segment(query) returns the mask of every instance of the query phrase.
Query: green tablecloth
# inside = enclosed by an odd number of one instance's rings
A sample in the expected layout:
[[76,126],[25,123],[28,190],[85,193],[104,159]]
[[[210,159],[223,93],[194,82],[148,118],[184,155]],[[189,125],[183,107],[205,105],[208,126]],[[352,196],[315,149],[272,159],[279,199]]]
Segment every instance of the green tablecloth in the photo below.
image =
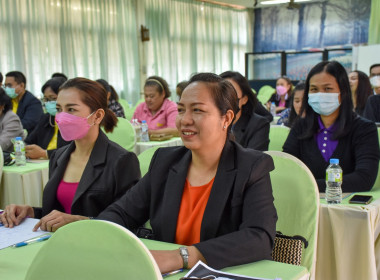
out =
[[[45,242],[30,244],[30,245],[18,248],[7,248],[0,251],[0,279],[15,280],[19,280],[24,279],[27,271],[34,257],[43,245],[50,241],[45,241]],[[306,268],[286,264],[269,261],[261,261],[252,264],[237,266],[224,269],[224,271],[232,273],[241,274],[266,278],[270,278],[281,277],[282,280],[299,279],[303,277],[307,274]],[[142,239],[143,243],[150,249],[156,250],[175,249],[179,247],[179,245],[166,243],[155,241]],[[178,279],[186,274],[186,271],[166,278],[165,279],[171,280]],[[55,279],[53,275],[51,279]]]

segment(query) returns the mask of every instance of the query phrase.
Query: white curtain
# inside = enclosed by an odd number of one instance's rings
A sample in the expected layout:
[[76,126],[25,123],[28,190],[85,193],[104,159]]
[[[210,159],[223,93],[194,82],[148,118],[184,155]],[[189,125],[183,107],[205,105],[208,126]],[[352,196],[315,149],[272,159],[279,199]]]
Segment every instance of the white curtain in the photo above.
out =
[[[141,79],[150,75],[159,75],[166,79],[173,90],[179,81],[188,79],[192,73],[206,71],[218,73],[228,70],[235,70],[244,73],[244,53],[251,50],[252,39],[250,13],[246,10],[236,10],[191,0],[0,0],[0,71],[3,75],[12,70],[22,71],[27,76],[27,89],[37,96],[41,96],[40,88],[54,72],[62,72],[70,78],[80,76],[92,79],[104,78],[115,87],[119,94],[128,101],[134,103],[138,100],[141,89]],[[150,41],[141,43],[139,32],[141,23],[150,29]],[[137,22],[136,14],[144,14],[145,22]]]
[[171,88],[175,88],[177,82],[189,79],[190,75],[196,72],[213,72],[219,74],[224,71],[231,70],[240,71],[244,76],[244,53],[251,51],[252,34],[250,28],[251,24],[248,10],[237,10],[192,0],[145,0],[145,22],[150,31],[150,40],[147,44],[147,72],[148,76],[153,74],[161,76],[167,80]]
[[40,88],[50,77],[53,72],[62,72],[70,78],[80,76],[92,79],[102,78],[108,80],[124,98],[132,102],[137,102],[140,83],[137,34],[135,12],[135,1],[117,0],[0,0],[0,36],[1,40],[0,63],[0,71],[5,75],[7,71],[17,70],[23,72],[27,78],[27,88],[37,96],[42,95]]

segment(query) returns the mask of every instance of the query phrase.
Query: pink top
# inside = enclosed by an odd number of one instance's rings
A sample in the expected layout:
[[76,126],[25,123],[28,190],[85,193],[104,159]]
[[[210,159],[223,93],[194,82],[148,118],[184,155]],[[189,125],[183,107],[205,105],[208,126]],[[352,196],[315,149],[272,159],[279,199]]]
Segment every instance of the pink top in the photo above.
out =
[[66,182],[62,180],[61,181],[58,186],[57,193],[57,198],[61,205],[64,207],[65,213],[70,214],[71,214],[71,210],[72,202],[78,186],[80,182],[73,182],[75,183],[70,182]]
[[279,103],[278,107],[286,107],[286,100],[280,100]]
[[145,119],[150,130],[155,130],[165,128],[176,128],[175,121],[176,117],[178,113],[177,105],[176,103],[165,98],[163,103],[161,107],[153,117],[152,115],[145,102],[144,102],[137,106],[132,119],[137,119],[141,123]]

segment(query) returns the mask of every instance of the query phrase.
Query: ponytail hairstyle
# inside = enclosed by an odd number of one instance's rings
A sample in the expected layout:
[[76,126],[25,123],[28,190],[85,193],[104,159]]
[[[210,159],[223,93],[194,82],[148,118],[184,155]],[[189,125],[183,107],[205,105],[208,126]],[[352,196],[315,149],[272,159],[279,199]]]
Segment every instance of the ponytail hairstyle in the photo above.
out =
[[107,93],[100,83],[84,78],[73,78],[64,83],[60,88],[59,91],[71,88],[75,88],[79,91],[80,95],[81,101],[88,106],[91,110],[93,112],[99,109],[103,109],[105,113],[104,117],[100,125],[103,126],[106,132],[112,132],[114,128],[117,124],[118,120],[115,114],[108,108],[107,99]]

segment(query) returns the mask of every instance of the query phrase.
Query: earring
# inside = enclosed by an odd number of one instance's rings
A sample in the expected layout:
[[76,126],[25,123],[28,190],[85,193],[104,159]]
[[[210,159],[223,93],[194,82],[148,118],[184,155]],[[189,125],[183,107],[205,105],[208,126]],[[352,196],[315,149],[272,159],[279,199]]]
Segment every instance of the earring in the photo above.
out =
[[223,128],[226,129],[226,125],[225,124]]

